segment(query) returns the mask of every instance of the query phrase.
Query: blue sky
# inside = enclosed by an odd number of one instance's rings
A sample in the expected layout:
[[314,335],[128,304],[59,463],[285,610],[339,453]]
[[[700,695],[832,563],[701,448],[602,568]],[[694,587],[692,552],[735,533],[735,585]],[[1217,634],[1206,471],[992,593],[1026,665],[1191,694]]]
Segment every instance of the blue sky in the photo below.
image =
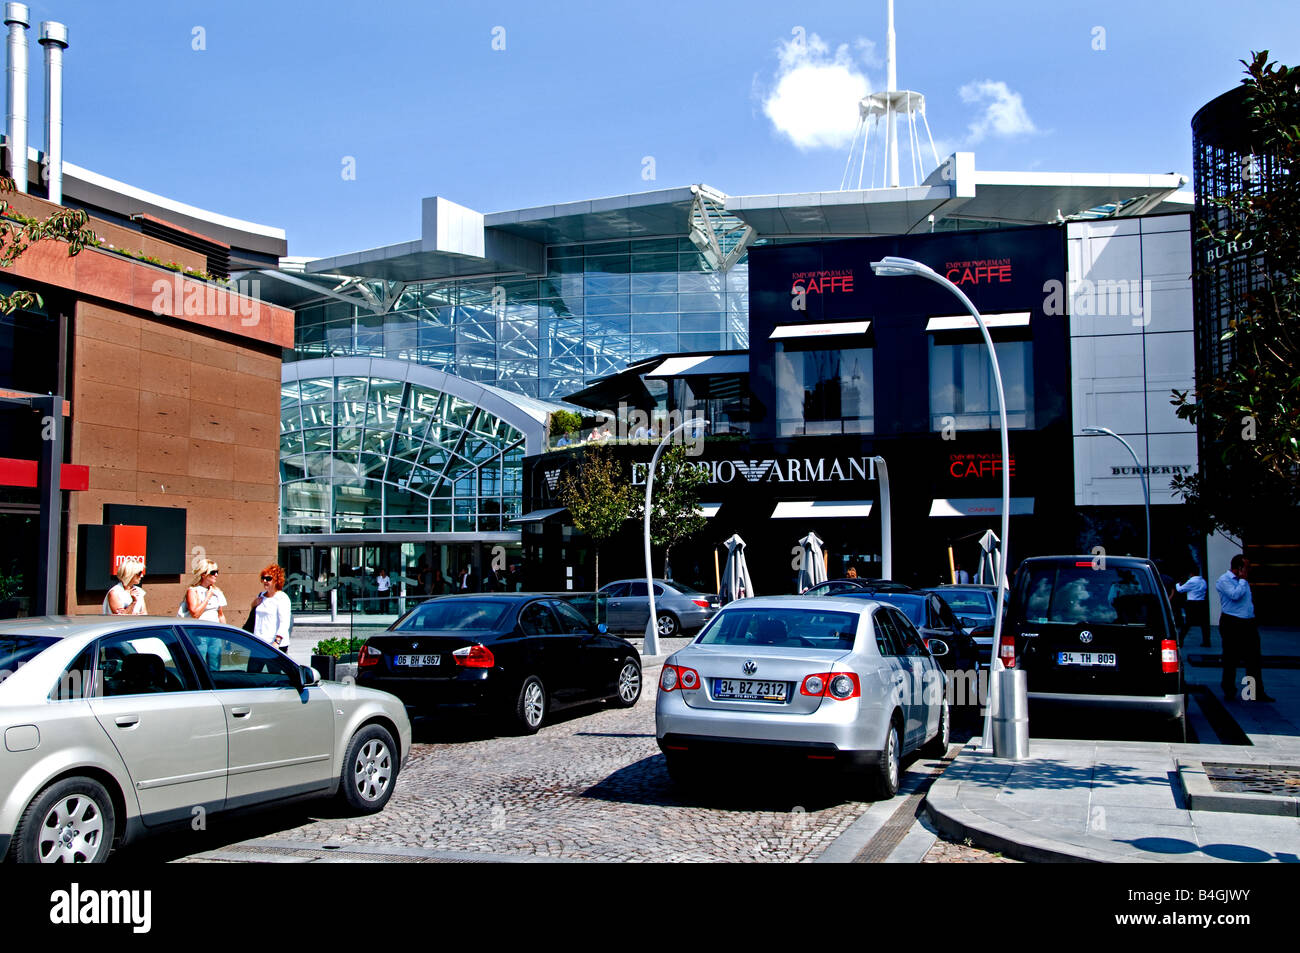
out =
[[[485,212],[704,182],[731,194],[835,189],[841,182],[859,92],[885,88],[885,0],[786,3],[660,0],[652,2],[315,2],[151,0],[32,2],[31,142],[42,144],[43,82],[36,36],[40,19],[59,19],[71,29],[65,65],[65,155],[69,161],[164,195],[234,216],[286,228],[291,255],[326,255],[417,238],[421,197],[436,194]],[[1190,118],[1199,106],[1237,83],[1249,50],[1267,48],[1280,61],[1300,64],[1300,5],[1291,0],[1092,2],[897,0],[899,86],[926,93],[929,124],[941,147],[973,149],[979,169],[1191,173]],[[343,177],[348,156],[355,160],[355,179]]]

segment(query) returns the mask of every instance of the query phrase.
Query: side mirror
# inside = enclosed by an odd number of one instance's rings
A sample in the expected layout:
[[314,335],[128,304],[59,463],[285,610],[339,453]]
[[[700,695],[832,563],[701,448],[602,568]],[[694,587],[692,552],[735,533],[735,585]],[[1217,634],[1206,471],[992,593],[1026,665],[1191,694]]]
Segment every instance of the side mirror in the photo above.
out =
[[316,669],[306,666],[297,666],[297,670],[299,675],[299,687],[300,689],[314,686],[320,684],[321,680],[320,674]]
[[930,654],[934,657],[941,657],[949,654],[949,646],[942,640],[935,638],[930,638],[927,643]]

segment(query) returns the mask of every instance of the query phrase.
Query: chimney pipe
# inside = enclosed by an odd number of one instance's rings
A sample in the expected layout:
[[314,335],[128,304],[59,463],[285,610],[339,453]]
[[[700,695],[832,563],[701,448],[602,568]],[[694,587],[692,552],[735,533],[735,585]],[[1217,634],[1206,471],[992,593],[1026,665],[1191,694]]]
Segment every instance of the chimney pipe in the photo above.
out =
[[7,87],[8,95],[7,130],[10,171],[18,192],[27,193],[28,180],[27,107],[28,49],[26,31],[30,25],[28,8],[25,3],[7,2],[5,6],[5,25],[9,28],[8,39]]
[[39,42],[45,49],[45,119],[46,131],[44,165],[47,170],[47,198],[53,203],[62,205],[62,151],[63,139],[62,94],[63,51],[68,45],[68,30],[65,24],[54,21],[42,21]]

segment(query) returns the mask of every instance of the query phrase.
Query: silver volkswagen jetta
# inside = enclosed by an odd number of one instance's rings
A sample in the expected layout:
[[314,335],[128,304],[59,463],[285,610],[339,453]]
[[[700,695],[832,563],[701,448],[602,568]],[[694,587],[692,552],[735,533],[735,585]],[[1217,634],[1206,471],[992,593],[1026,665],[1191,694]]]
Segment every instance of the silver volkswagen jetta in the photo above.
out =
[[938,639],[927,647],[908,618],[892,605],[854,599],[769,597],[739,600],[722,609],[693,643],[670,656],[663,665],[656,705],[656,735],[674,781],[689,784],[725,762],[813,762],[867,775],[874,797],[888,798],[897,793],[901,758],[918,747],[935,756],[946,752],[950,722],[944,673],[933,656],[948,651]]
[[218,624],[137,617],[58,617],[0,622],[0,829],[0,858],[44,862],[102,862],[112,848],[150,830],[228,810],[296,797],[337,795],[355,814],[375,813],[386,805],[411,744],[411,727],[402,703],[388,693],[320,681],[315,670],[301,667],[276,649],[242,631]]

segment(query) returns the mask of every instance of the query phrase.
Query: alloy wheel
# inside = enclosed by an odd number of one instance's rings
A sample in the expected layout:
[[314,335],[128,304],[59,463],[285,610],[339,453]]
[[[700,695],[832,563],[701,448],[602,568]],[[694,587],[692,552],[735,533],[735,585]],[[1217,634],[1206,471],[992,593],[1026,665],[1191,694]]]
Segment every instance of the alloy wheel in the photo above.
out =
[[524,715],[529,727],[537,727],[541,723],[544,711],[544,695],[542,687],[536,682],[532,682],[526,688],[524,694]]
[[42,822],[38,843],[38,855],[41,863],[87,863],[99,851],[104,829],[104,818],[96,802],[83,794],[73,794],[61,800],[51,807]]
[[358,754],[354,768],[354,783],[359,796],[367,801],[376,801],[384,795],[392,779],[392,759],[387,745],[377,739],[371,739],[364,744]]
[[626,703],[630,704],[638,698],[641,688],[641,677],[639,668],[633,662],[629,662],[624,665],[619,675],[618,688],[620,698]]

